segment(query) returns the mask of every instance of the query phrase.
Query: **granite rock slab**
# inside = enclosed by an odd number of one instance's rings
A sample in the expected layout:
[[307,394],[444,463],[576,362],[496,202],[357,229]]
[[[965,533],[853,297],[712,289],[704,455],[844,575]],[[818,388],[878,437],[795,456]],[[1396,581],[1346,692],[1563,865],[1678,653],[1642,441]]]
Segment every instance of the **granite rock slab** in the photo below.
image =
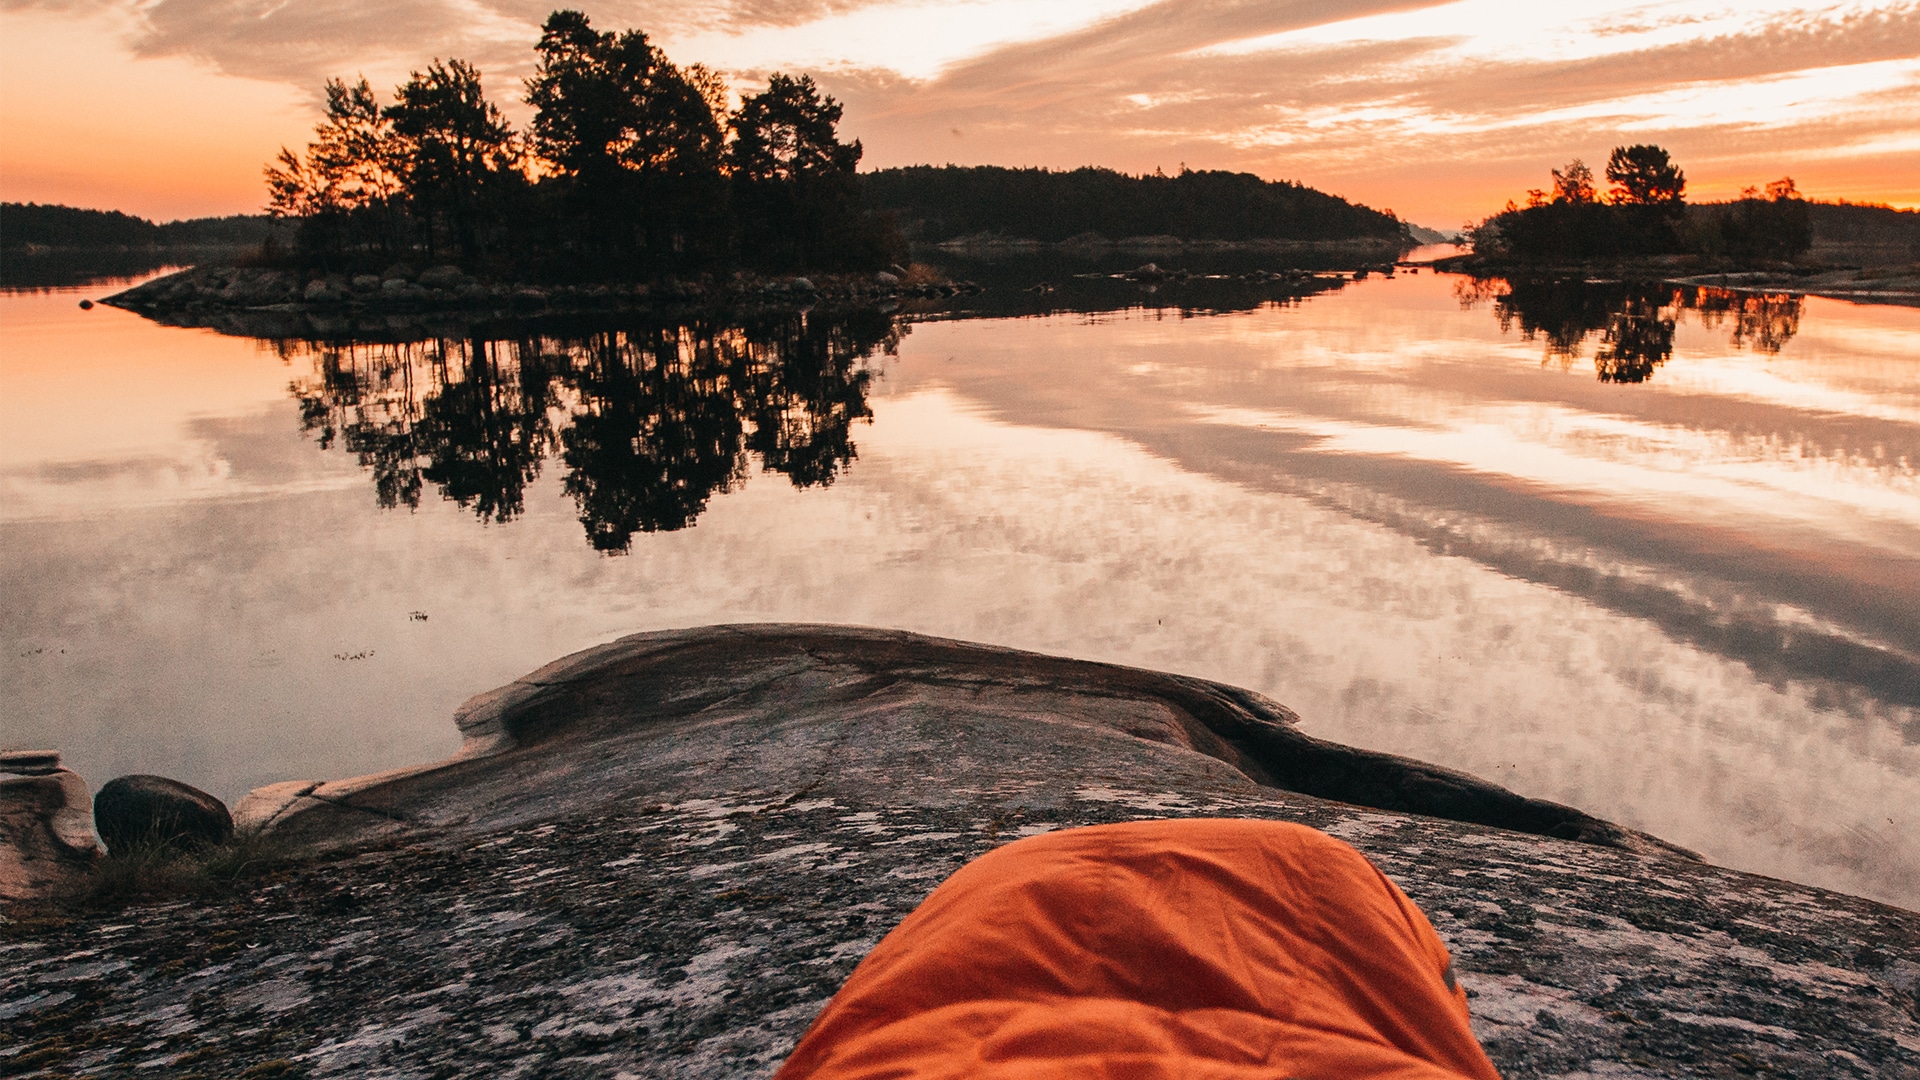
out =
[[0,900],[29,900],[64,894],[82,886],[91,867],[105,853],[94,832],[88,788],[83,778],[61,765],[58,753],[14,751],[0,756]]
[[1684,1076],[1920,1077],[1920,913],[1708,865],[1653,840],[1581,815],[1530,832],[1289,790],[1311,761],[1324,763],[1354,795],[1373,793],[1442,810],[1527,809],[1468,776],[1304,740],[1279,706],[1216,684],[877,631],[749,626],[641,636],[579,654],[471,702],[459,713],[469,750],[452,762],[346,782],[298,781],[255,794],[236,816],[321,846],[315,857],[232,900],[92,913],[12,906],[0,931],[0,1074],[361,1076],[766,1077],[864,954],[957,866],[999,844],[1054,828],[1148,818],[1231,815],[1303,822],[1354,844],[1422,906],[1453,953],[1483,1045],[1507,1077]]

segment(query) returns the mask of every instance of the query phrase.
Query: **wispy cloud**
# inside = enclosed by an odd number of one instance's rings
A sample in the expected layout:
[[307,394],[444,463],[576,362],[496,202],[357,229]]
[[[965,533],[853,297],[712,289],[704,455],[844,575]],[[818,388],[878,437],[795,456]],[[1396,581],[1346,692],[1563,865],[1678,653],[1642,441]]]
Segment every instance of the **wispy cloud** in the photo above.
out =
[[[1239,168],[1316,183],[1439,224],[1451,224],[1544,181],[1546,169],[1574,155],[1596,158],[1621,141],[1658,141],[1674,150],[1702,192],[1725,191],[1787,172],[1833,183],[1825,193],[1920,201],[1920,180],[1888,188],[1885,177],[1920,176],[1920,2],[1817,4],[1787,0],[1674,0],[1522,7],[1494,0],[963,0],[626,0],[590,9],[598,26],[647,28],[679,60],[704,62],[748,80],[775,68],[813,70],[848,106],[845,128],[865,141],[870,165],[924,162]],[[188,55],[228,73],[316,89],[323,78],[361,71],[395,76],[436,56],[460,55],[481,64],[497,97],[514,98],[550,0],[148,0],[0,0],[5,9],[120,10],[137,28],[131,45],[141,56]],[[1848,187],[1847,176],[1872,177],[1873,192]]]
[[1788,171],[1833,176],[1843,157],[1914,154],[1898,136],[1920,128],[1920,7],[1910,3],[1813,10],[1798,6],[1743,13],[1684,4],[1652,5],[1555,21],[1552,5],[1526,25],[1488,26],[1479,0],[1439,4],[1256,4],[1219,0],[1201,4],[1165,3],[1067,35],[991,51],[929,79],[904,82],[871,75],[837,81],[878,162],[1015,160],[1061,166],[1098,161],[1140,169],[1176,165],[1235,167],[1308,180],[1450,224],[1544,181],[1547,168],[1575,155],[1595,158],[1621,142],[1661,141],[1694,162],[1697,186],[1723,192]]

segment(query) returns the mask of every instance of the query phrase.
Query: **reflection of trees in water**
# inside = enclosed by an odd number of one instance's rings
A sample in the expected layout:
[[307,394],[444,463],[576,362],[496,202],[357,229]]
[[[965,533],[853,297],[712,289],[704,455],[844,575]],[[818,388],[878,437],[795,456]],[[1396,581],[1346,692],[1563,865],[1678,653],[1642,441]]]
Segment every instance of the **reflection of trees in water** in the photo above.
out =
[[862,312],[835,319],[794,313],[740,326],[694,324],[600,333],[577,339],[538,338],[312,346],[315,376],[295,383],[304,425],[326,448],[339,444],[371,472],[381,507],[417,507],[427,484],[488,522],[509,522],[523,511],[525,489],[556,453],[591,543],[599,551],[626,552],[634,533],[680,529],[692,523],[714,494],[729,491],[747,476],[750,455],[800,488],[828,484],[855,454],[850,427],[871,414],[865,399],[871,375],[863,361],[877,349],[893,352],[900,332],[884,313]]
[[1777,354],[1798,331],[1803,302],[1799,296],[1745,292],[1706,287],[1689,290],[1693,294],[1691,306],[1700,312],[1702,324],[1712,330],[1731,325],[1731,343],[1771,355]]
[[1569,366],[1590,336],[1599,339],[1594,358],[1597,377],[1606,382],[1644,382],[1671,357],[1676,326],[1687,311],[1697,314],[1702,326],[1712,330],[1729,329],[1731,344],[1771,355],[1779,352],[1797,332],[1803,302],[1799,296],[1745,292],[1712,287],[1645,283],[1538,280],[1465,279],[1455,285],[1456,296],[1466,308],[1489,302],[1504,333],[1518,326],[1524,340],[1544,339],[1547,361]]
[[1636,383],[1646,381],[1657,367],[1671,356],[1676,323],[1656,297],[1629,295],[1624,298],[1618,310],[1612,313],[1602,334],[1602,344],[1595,356],[1596,374],[1602,382]]

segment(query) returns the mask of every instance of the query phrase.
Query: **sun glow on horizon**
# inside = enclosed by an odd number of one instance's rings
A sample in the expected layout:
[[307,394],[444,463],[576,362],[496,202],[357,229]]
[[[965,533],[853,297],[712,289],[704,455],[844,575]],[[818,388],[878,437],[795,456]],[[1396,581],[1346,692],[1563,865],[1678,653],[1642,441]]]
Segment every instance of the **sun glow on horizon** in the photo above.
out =
[[[1188,6],[1173,0],[978,0],[942,5],[906,0],[796,7],[731,1],[708,7],[676,2],[589,12],[603,30],[641,23],[678,63],[706,63],[745,88],[773,69],[811,72],[847,106],[842,132],[866,145],[865,168],[924,163],[1111,167],[1136,174],[1185,164],[1299,181],[1428,225],[1453,229],[1544,183],[1547,169],[1631,141],[1657,142],[1673,151],[1697,200],[1733,197],[1745,186],[1792,174],[1809,197],[1920,207],[1920,25],[1920,6],[1904,2],[1818,5],[1782,0],[1730,7],[1720,0],[1519,8],[1493,0],[1388,5],[1367,3]],[[156,219],[258,211],[265,199],[259,170],[283,144],[298,148],[310,138],[322,79],[364,72],[382,90],[436,57],[466,55],[484,68],[489,95],[523,126],[520,80],[531,70],[534,23],[496,0],[459,0],[457,21],[425,0],[393,0],[381,18],[348,25],[300,0],[254,11],[185,9],[178,0],[0,11],[0,198],[120,209]]]

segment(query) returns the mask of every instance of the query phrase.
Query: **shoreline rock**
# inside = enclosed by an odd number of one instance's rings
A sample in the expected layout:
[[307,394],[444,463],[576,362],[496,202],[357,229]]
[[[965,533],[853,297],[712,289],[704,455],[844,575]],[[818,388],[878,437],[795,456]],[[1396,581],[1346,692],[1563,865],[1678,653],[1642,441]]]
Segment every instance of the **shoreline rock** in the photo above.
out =
[[1066,253],[1119,252],[1148,254],[1159,253],[1202,252],[1316,253],[1347,254],[1372,262],[1391,261],[1418,244],[1409,244],[1398,238],[1355,238],[1332,240],[1244,239],[1185,238],[1174,235],[1150,235],[1110,238],[1097,233],[1083,233],[1058,241],[1044,241],[984,232],[928,243],[927,247],[951,253],[1061,252]]
[[1634,1075],[1920,1077],[1920,913],[1700,863],[1651,838],[1581,816],[1559,819],[1620,831],[1573,840],[1333,801],[1269,785],[1306,763],[1360,792],[1369,775],[1394,799],[1473,802],[1501,789],[1452,772],[1310,739],[1281,705],[1214,682],[878,630],[775,625],[707,628],[634,636],[573,655],[466,703],[456,716],[468,745],[451,761],[340,782],[295,781],[255,791],[236,815],[326,850],[217,905],[161,903],[130,914],[12,906],[0,924],[0,1047],[0,1066],[182,1076],[215,1060],[228,1075],[259,1067],[309,1075],[767,1076],[864,954],[938,883],[965,861],[1014,838],[1074,825],[1169,817],[1250,817],[1301,822],[1355,845],[1422,907],[1452,952],[1478,1037],[1509,1080]]
[[93,800],[93,823],[110,854],[118,856],[143,844],[160,844],[188,850],[226,843],[234,834],[234,823],[227,807],[217,797],[179,781],[148,774],[135,774],[116,778],[104,784]]
[[623,314],[731,305],[806,306],[822,301],[875,303],[969,295],[979,289],[970,282],[903,282],[894,274],[774,278],[742,276],[720,282],[696,280],[655,283],[540,284],[479,280],[451,266],[432,266],[421,272],[398,264],[382,275],[309,272],[259,267],[201,266],[179,271],[109,296],[99,302],[165,321],[213,317],[230,312],[262,312],[342,318],[443,313],[500,318],[579,314]]
[[[1298,730],[1293,712],[1252,692],[1200,679],[887,630],[796,624],[740,624],[637,634],[563,658],[515,682],[467,701],[454,717],[466,741],[459,755],[444,763],[324,783],[296,792],[276,784],[244,798],[235,816],[309,840],[359,840],[368,826],[390,834],[394,823],[420,821],[464,831],[514,826],[527,819],[523,805],[548,807],[558,797],[576,811],[617,799],[623,760],[690,712],[733,708],[774,691],[780,694],[792,753],[807,754],[823,739],[868,738],[864,724],[886,732],[901,713],[951,725],[1042,716],[1106,735],[1172,746],[1210,759],[1253,787],[1279,789],[1383,811],[1414,813],[1655,855],[1699,860],[1691,851],[1560,804],[1528,798],[1467,774],[1410,759],[1319,740]],[[538,786],[522,779],[529,760],[538,762]]]
[[88,788],[83,778],[60,764],[60,754],[50,751],[11,751],[0,755],[0,900],[30,900],[63,895],[81,888],[96,861],[106,854],[95,835]]

